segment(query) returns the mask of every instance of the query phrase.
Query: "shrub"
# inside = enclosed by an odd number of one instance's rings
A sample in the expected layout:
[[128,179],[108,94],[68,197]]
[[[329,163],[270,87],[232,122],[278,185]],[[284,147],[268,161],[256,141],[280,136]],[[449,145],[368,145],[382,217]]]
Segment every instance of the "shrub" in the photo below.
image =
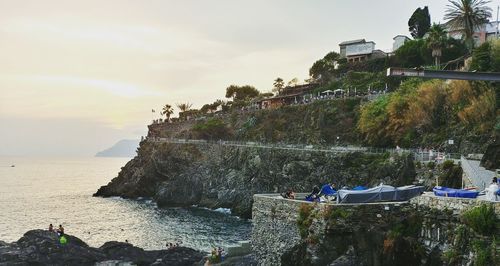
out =
[[206,139],[228,139],[230,134],[228,129],[222,120],[213,118],[211,118],[206,121],[194,125],[192,129],[195,134],[197,138]]
[[309,229],[313,221],[314,217],[313,212],[314,206],[313,204],[309,204],[303,203],[299,208],[299,215],[297,220],[297,224],[301,238],[304,239],[309,235]]
[[453,167],[454,166],[454,162],[451,160],[446,160],[441,166],[443,170],[447,170]]
[[[475,240],[473,243],[473,248],[475,255],[474,261],[474,265],[480,266],[484,266],[495,265],[495,258],[493,254],[492,253],[492,249],[496,247],[494,245],[493,248],[489,247],[487,243],[484,241],[479,240]],[[493,244],[495,244],[494,241]]]
[[427,167],[430,169],[434,169],[436,165],[436,163],[432,161],[430,161],[429,163],[428,161]]
[[497,228],[497,218],[493,206],[484,204],[480,205],[482,206],[475,207],[463,213],[462,218],[465,224],[469,226],[478,233],[486,236],[494,233]]

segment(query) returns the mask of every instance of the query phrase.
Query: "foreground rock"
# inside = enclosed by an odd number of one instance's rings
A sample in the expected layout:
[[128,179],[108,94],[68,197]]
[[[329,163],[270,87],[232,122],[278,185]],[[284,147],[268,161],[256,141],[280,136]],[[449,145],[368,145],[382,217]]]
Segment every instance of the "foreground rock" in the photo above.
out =
[[59,243],[58,235],[44,230],[31,230],[26,233],[17,242],[7,243],[0,241],[0,265],[93,265],[112,261],[114,265],[193,265],[200,262],[204,258],[204,253],[194,250],[190,248],[180,247],[168,250],[147,251],[127,243],[117,242],[108,242],[99,248],[90,247],[84,242],[78,238],[70,235],[66,235],[67,243],[63,245]]

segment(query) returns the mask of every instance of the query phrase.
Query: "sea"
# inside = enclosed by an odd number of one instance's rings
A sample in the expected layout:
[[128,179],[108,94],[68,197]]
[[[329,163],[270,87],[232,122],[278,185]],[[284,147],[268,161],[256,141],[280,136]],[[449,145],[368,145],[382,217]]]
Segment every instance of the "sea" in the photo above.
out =
[[127,241],[136,246],[149,250],[164,249],[167,243],[179,243],[180,245],[208,252],[214,247],[235,248],[250,239],[251,221],[230,215],[228,209],[211,210],[194,206],[189,208],[160,208],[150,199],[127,200],[118,197],[108,198],[92,197],[99,187],[108,183],[131,158],[56,158],[0,157],[0,240],[7,242],[17,241],[26,231],[34,229],[47,229],[51,222],[56,228],[60,223],[64,227],[66,233],[78,237],[91,246],[98,247],[108,241]]

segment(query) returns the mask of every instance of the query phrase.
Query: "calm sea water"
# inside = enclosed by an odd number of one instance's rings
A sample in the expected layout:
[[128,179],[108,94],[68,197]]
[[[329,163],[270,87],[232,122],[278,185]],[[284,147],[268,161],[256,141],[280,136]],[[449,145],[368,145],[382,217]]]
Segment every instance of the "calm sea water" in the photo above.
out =
[[0,240],[8,242],[16,241],[27,231],[33,229],[45,229],[51,223],[55,226],[62,224],[66,232],[80,238],[92,246],[97,247],[108,241],[114,240],[123,241],[127,240],[137,246],[147,249],[163,249],[166,242],[182,242],[186,246],[201,250],[209,251],[212,246],[237,246],[240,241],[249,240],[251,222],[227,214],[200,208],[175,208],[159,209],[149,200],[126,200],[118,198],[98,198],[90,196],[101,186],[108,183],[130,159],[126,158],[38,158],[0,157]]

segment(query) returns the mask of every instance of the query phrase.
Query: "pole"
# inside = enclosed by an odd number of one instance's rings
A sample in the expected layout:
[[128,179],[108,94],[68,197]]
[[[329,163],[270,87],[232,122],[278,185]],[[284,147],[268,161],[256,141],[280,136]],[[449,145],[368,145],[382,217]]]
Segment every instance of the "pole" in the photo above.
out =
[[498,40],[499,36],[499,17],[500,5],[498,6],[497,7],[497,20],[496,18],[497,22],[496,33],[496,37]]

